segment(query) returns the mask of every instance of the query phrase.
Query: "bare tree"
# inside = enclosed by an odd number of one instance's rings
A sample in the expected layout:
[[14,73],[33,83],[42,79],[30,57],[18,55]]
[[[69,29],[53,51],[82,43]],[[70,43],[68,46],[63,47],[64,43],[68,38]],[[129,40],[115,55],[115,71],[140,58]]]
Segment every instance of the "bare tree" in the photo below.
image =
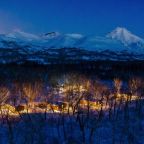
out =
[[40,82],[36,82],[32,83],[24,83],[23,86],[23,91],[25,95],[28,102],[33,102],[39,95],[41,91],[42,87],[42,83]]
[[25,98],[27,106],[27,114],[29,118],[30,121],[31,119],[31,118],[29,114],[29,108],[32,108],[36,105],[33,103],[36,98],[40,95],[40,92],[42,87],[41,82],[34,82],[32,83],[25,83],[22,85],[22,89],[23,95]]
[[129,80],[129,87],[131,95],[130,99],[131,101],[132,95],[138,96],[137,97],[138,99],[141,98],[141,95],[143,87],[143,82],[141,78],[135,77]]
[[143,86],[144,84],[142,79],[137,77],[133,78],[129,81],[129,86],[131,94],[131,98],[134,94],[135,106],[135,110],[137,119],[138,117],[139,128],[141,131],[142,126],[141,122],[143,117],[143,112],[142,114],[143,108],[143,102],[142,98],[143,100],[144,90],[144,86]]
[[0,89],[0,105],[4,104],[8,99],[10,93],[9,89],[3,86],[1,86]]
[[120,79],[116,78],[115,80],[114,78],[114,87],[117,94],[120,94],[121,87],[122,85],[122,81]]
[[4,105],[7,100],[8,100],[10,92],[9,92],[8,88],[4,87],[5,86],[0,86],[0,110],[3,123],[4,121],[4,116],[1,106],[2,108],[3,103]]

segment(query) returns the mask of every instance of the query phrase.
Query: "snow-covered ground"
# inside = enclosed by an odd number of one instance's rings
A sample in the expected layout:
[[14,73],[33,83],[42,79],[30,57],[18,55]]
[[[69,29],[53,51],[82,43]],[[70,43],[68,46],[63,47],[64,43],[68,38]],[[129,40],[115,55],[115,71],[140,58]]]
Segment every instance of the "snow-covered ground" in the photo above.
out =
[[[70,110],[69,114],[66,107],[64,111],[59,109],[57,104],[52,104],[51,106],[55,106],[53,110],[51,108],[48,103],[46,108],[39,105],[43,102],[32,102],[26,105],[22,104],[25,108],[24,110],[20,111],[15,111],[14,107],[7,104],[1,107],[0,135],[0,144],[7,144],[11,143],[16,144],[54,144],[58,143],[71,144],[69,143],[79,144],[83,143],[88,144],[113,144],[111,143],[120,144],[143,144],[144,136],[144,127],[143,129],[144,121],[144,112],[143,106],[139,109],[136,102],[137,98],[136,96],[132,96],[131,102],[122,103],[126,100],[127,96],[123,94],[123,100],[118,98],[122,97],[120,94],[117,98],[117,102],[116,107],[112,106],[109,102],[109,106],[98,104],[94,102],[89,102],[89,110],[87,106],[88,102],[86,101],[81,101],[80,104],[83,109],[81,110],[79,109],[74,115]],[[143,104],[143,99],[139,103]],[[124,101],[121,103],[120,101]]]

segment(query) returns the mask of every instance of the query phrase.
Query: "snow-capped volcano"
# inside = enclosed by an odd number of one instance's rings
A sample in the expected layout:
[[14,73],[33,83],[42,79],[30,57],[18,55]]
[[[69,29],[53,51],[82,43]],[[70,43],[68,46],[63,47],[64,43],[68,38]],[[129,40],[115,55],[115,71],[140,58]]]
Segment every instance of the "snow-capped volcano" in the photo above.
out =
[[138,44],[143,43],[144,45],[144,40],[137,36],[133,34],[125,28],[118,27],[106,36],[109,38],[111,38],[117,40],[121,42],[126,46],[128,46],[134,44]]
[[64,34],[56,32],[50,32],[45,34],[39,35],[23,32],[19,30],[13,32],[8,34],[0,34],[0,63],[5,63],[30,61],[45,63],[58,62],[62,61],[66,62],[84,60],[94,61],[99,60],[144,60],[144,40],[141,38],[133,34],[125,28],[118,27],[106,36],[102,37],[91,35],[84,35],[76,33]]

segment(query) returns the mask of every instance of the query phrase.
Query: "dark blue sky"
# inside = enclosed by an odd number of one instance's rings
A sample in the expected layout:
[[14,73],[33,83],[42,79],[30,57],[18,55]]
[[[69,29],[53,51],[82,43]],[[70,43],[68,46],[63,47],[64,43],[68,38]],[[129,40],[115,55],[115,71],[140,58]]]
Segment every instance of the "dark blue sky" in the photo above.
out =
[[14,29],[20,29],[24,31],[36,33],[40,33],[52,31],[57,31],[65,33],[73,33],[71,32],[77,33],[92,34],[103,35],[112,30],[116,27],[119,26],[125,27],[134,33],[143,37],[144,37],[144,0],[0,0],[0,32],[8,32]]

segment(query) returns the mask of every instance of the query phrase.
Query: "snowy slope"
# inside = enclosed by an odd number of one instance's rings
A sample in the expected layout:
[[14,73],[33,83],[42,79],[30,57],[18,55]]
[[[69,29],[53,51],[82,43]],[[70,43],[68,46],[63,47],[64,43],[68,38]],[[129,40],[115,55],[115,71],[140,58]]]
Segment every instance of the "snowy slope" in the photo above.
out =
[[36,40],[40,40],[40,37],[33,34],[28,33],[18,30],[16,30],[12,33],[10,33],[5,36],[9,38],[16,39],[17,41],[17,39],[21,40],[30,41]]
[[61,58],[61,61],[73,60],[77,61],[78,60],[107,60],[105,59],[114,60],[144,60],[144,40],[141,38],[133,34],[125,28],[118,27],[110,33],[103,37],[95,36],[92,35],[90,36],[75,33],[69,34],[63,34],[56,32],[52,32],[40,35],[32,34],[24,32],[17,30],[11,33],[7,34],[0,34],[0,62],[6,63],[24,61],[34,61],[42,63],[49,63],[55,60],[55,62]]

